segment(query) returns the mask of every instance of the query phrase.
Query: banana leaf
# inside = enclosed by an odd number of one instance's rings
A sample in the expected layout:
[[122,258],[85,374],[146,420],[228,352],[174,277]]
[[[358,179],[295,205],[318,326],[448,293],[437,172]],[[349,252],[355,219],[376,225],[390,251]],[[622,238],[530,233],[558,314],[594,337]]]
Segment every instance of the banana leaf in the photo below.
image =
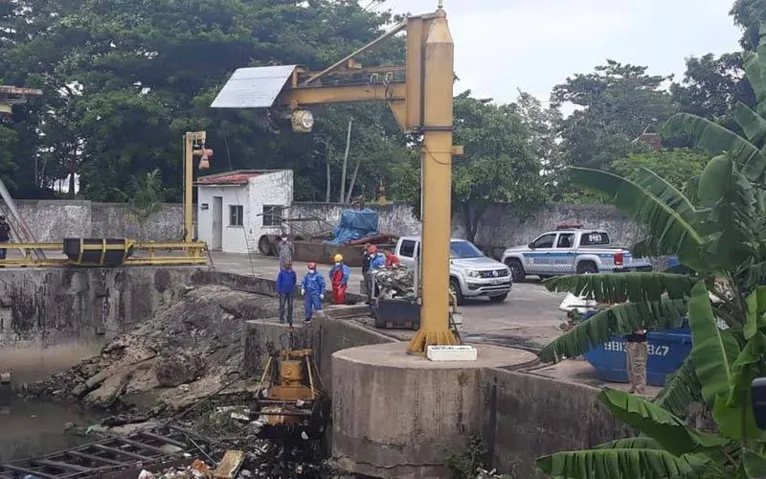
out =
[[761,454],[751,450],[746,450],[744,456],[744,467],[748,478],[762,478],[766,477],[766,458]]
[[674,186],[652,171],[642,167],[638,173],[637,184],[658,198],[680,215],[686,220],[692,223],[696,221],[697,211],[691,201],[680,191]]
[[735,121],[742,129],[749,142],[755,146],[762,145],[766,136],[766,120],[748,106],[741,102],[737,102],[733,112]]
[[[701,117],[686,113],[677,113],[670,118],[663,127],[662,133],[664,138],[682,138],[688,136],[692,136],[695,146],[714,156],[727,152],[731,154],[737,163],[744,168],[749,178],[757,179],[766,164],[766,160],[758,147],[725,127]],[[756,175],[751,177],[751,173]]]
[[626,302],[659,301],[666,293],[670,299],[681,299],[690,295],[696,281],[688,276],[679,274],[640,272],[632,273],[575,275],[556,277],[547,280],[543,283],[549,291],[558,292],[568,292],[578,296],[583,296],[601,303],[613,304]]
[[584,168],[569,168],[569,177],[577,185],[609,195],[611,203],[623,212],[632,216],[641,224],[645,226],[652,241],[652,249],[667,255],[678,255],[683,263],[696,270],[704,270],[705,261],[700,255],[699,249],[702,243],[702,238],[690,221],[648,190],[637,183],[608,172]]
[[609,340],[612,336],[629,334],[640,329],[673,329],[679,327],[687,310],[687,300],[662,298],[658,301],[650,301],[621,304],[600,312],[583,321],[567,332],[544,347],[538,355],[542,362],[556,362],[567,357],[571,358],[583,354]]
[[766,312],[766,286],[758,286],[755,291],[748,295],[745,302],[747,307],[746,316],[746,320],[744,326],[744,331],[745,339],[749,340],[762,328],[766,326],[766,318],[763,317]]
[[690,453],[700,452],[705,449],[720,447],[731,443],[729,439],[700,432],[686,425],[683,420],[643,398],[626,392],[612,389],[604,389],[598,395],[599,399],[608,407],[615,417],[638,430],[643,434],[652,438],[666,450],[677,456]]
[[710,461],[706,458],[694,455],[675,456],[666,450],[627,448],[625,449],[601,449],[561,452],[546,456],[537,459],[538,468],[556,478],[579,479],[653,479],[697,477],[707,472]]
[[702,403],[701,386],[696,375],[696,370],[692,356],[689,354],[679,368],[667,377],[666,382],[663,388],[654,400],[655,404],[673,414],[678,416],[685,417],[687,413],[687,409],[690,404],[697,402]]
[[729,394],[729,385],[732,377],[731,366],[739,353],[739,345],[730,332],[719,329],[714,316],[707,289],[703,282],[699,282],[693,289],[691,298],[688,305],[689,319],[693,345],[691,354],[694,360],[697,375],[702,386],[702,395],[706,403],[712,406],[717,396]]
[[649,437],[642,436],[633,438],[620,439],[612,441],[595,446],[595,449],[657,449],[661,450],[664,448],[656,441]]

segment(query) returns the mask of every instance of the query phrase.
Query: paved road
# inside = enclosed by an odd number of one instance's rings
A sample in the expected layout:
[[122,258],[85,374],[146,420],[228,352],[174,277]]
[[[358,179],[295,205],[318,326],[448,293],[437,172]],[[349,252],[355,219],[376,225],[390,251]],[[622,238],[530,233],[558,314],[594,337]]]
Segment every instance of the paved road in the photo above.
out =
[[[508,299],[502,303],[492,303],[484,299],[473,300],[461,307],[463,315],[463,333],[467,339],[480,340],[503,345],[512,345],[540,348],[560,333],[559,325],[566,314],[557,309],[564,295],[550,292],[538,283],[522,283],[514,285]],[[212,258],[216,270],[275,279],[280,269],[276,258],[257,255],[248,255],[225,253],[213,253]],[[359,268],[353,268],[348,290],[359,293],[359,286],[362,276]],[[300,278],[307,269],[306,263],[296,262],[294,266]],[[394,334],[405,339],[412,333],[401,331]],[[330,266],[319,265],[320,271],[326,274]]]
[[[463,326],[461,332],[463,339],[473,342],[486,342],[499,345],[537,349],[541,348],[561,333],[559,326],[566,315],[557,308],[565,294],[548,292],[538,281],[514,285],[508,299],[502,303],[492,303],[487,300],[473,300],[461,307],[463,315]],[[216,270],[276,279],[279,268],[276,258],[257,255],[250,256],[235,254],[213,253],[212,257]],[[627,389],[625,384],[606,383],[595,376],[593,367],[581,360],[568,360],[555,365],[542,365],[530,373],[598,387],[606,386]],[[415,332],[402,330],[386,330],[386,334],[405,340],[409,339]],[[360,269],[354,268],[349,289],[359,293]],[[295,263],[295,268],[301,277],[306,270],[306,263]],[[647,395],[651,397],[658,393],[659,388],[647,388]],[[319,270],[326,274],[330,266],[320,265]],[[363,320],[372,327],[372,318]]]

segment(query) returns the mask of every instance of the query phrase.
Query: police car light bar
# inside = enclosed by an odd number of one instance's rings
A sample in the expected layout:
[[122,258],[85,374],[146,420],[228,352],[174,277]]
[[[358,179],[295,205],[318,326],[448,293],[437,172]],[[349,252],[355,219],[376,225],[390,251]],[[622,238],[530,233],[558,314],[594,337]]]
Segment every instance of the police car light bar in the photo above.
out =
[[583,225],[579,223],[574,223],[570,224],[561,224],[556,226],[556,230],[576,229],[580,229],[584,226]]

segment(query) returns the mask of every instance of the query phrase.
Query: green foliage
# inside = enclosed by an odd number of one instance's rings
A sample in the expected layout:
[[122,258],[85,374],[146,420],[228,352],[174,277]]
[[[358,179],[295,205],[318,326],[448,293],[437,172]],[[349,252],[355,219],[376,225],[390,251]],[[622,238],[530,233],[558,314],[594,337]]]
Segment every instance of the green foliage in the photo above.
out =
[[[615,415],[653,441],[636,441],[632,456],[602,453],[621,449],[608,448],[555,454],[540,459],[540,467],[559,477],[743,477],[761,477],[766,467],[764,433],[755,426],[750,388],[753,378],[766,375],[766,290],[763,285],[764,246],[766,229],[766,190],[762,182],[765,163],[762,151],[766,137],[765,104],[754,110],[739,102],[732,113],[744,136],[705,119],[685,114],[675,115],[664,128],[667,135],[692,135],[695,144],[714,156],[701,173],[694,202],[651,171],[635,182],[615,176],[609,182],[604,172],[584,169],[573,170],[575,182],[610,195],[615,206],[632,215],[648,229],[647,247],[658,252],[678,252],[681,262],[695,271],[696,283],[689,292],[690,278],[672,293],[686,303],[692,337],[692,355],[676,373],[655,405],[621,392],[605,391],[599,397]],[[588,326],[590,319],[547,347],[544,352],[554,359],[580,351],[586,344],[610,334],[624,334],[637,328],[637,323],[609,313],[627,306],[647,305],[666,289],[664,276],[654,279],[654,285],[621,283],[615,288],[606,277],[585,280],[561,279],[558,284],[575,292],[588,291],[608,299],[630,301],[594,315],[601,323]],[[691,428],[664,407],[683,412],[687,403],[699,397],[712,414],[720,433],[709,436]],[[766,43],[760,44],[758,53],[749,54],[744,67],[758,99],[766,101],[766,85],[761,77],[766,60]],[[664,319],[647,314],[643,324],[647,329]],[[666,311],[660,314],[669,322],[675,313]],[[729,328],[718,325],[722,319]]]
[[129,179],[125,193],[124,191],[117,191],[127,202],[130,215],[135,219],[139,226],[139,241],[144,241],[144,225],[150,216],[161,211],[165,198],[165,193],[161,177],[161,173],[158,168],[144,175],[133,176]]
[[[30,2],[22,0],[14,10],[0,8],[0,33],[9,40],[0,44],[0,74],[7,83],[43,88],[44,96],[32,105],[37,113],[23,119],[25,128],[39,128],[45,136],[30,135],[33,140],[15,159],[25,158],[23,177],[34,177],[28,158],[39,154],[39,185],[45,185],[72,172],[78,172],[83,195],[92,200],[119,200],[129,178],[137,172],[159,168],[169,185],[170,200],[180,200],[181,156],[180,136],[188,130],[207,129],[209,145],[219,153],[212,161],[211,173],[237,168],[293,168],[304,184],[296,185],[297,199],[323,199],[326,180],[325,158],[314,153],[325,149],[318,140],[331,144],[331,153],[345,145],[345,133],[322,127],[342,116],[343,125],[354,115],[358,128],[352,144],[352,167],[361,158],[354,191],[374,191],[379,181],[390,178],[390,170],[374,166],[396,163],[406,152],[406,143],[385,106],[328,107],[317,112],[317,134],[300,136],[287,132],[275,136],[261,114],[251,111],[212,111],[208,105],[233,69],[246,66],[296,63],[317,69],[328,65],[378,36],[392,20],[388,12],[367,11],[355,2],[312,0],[305,5],[281,0],[216,0],[131,2],[124,0],[37,0]],[[403,60],[403,40],[391,39],[383,46],[361,56],[360,60],[369,64],[387,64]],[[333,162],[331,174],[334,185],[338,186],[341,172]]]
[[611,162],[643,147],[639,144],[632,142],[651,127],[663,121],[675,112],[670,95],[661,89],[666,77],[647,75],[647,67],[623,64],[609,59],[606,65],[597,66],[593,73],[576,75],[567,79],[566,83],[555,86],[551,98],[554,105],[571,103],[582,108],[561,122],[559,131],[562,141],[560,146],[564,152],[567,165],[606,169],[611,169]]
[[699,176],[710,157],[687,149],[678,149],[676,150],[666,150],[655,152],[634,153],[613,162],[612,169],[616,174],[633,181],[638,181],[642,176],[643,170],[647,169],[658,175],[679,190],[684,190],[690,179]]
[[465,154],[453,159],[453,201],[462,214],[468,240],[473,241],[483,214],[491,204],[511,203],[522,208],[542,203],[545,198],[542,179],[539,173],[542,165],[529,149],[526,140],[531,136],[526,129],[516,107],[508,105],[494,105],[491,101],[471,98],[469,90],[455,98],[454,108],[455,120],[454,143],[464,146]]
[[724,54],[718,57],[712,54],[708,54],[701,57],[691,57],[686,59],[686,70],[681,83],[673,83],[670,88],[672,97],[683,113],[689,113],[706,118],[732,129],[736,128],[736,124],[733,120],[733,107],[740,101],[751,108],[755,106],[755,96],[749,81],[744,75],[743,55],[738,52]]
[[477,436],[472,436],[469,441],[466,450],[460,453],[450,455],[447,459],[447,466],[453,479],[471,479],[475,478],[478,470],[483,467],[486,456],[488,452],[481,438]]

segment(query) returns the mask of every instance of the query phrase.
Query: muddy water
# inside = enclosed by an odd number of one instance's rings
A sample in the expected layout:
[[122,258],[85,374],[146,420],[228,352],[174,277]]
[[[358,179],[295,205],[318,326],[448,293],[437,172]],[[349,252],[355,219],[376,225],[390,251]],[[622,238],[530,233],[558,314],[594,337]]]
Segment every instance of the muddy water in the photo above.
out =
[[34,456],[63,449],[90,441],[89,438],[65,433],[65,426],[69,423],[85,426],[96,423],[96,418],[82,411],[50,403],[26,401],[15,397],[3,396],[0,390],[0,461],[7,461]]

